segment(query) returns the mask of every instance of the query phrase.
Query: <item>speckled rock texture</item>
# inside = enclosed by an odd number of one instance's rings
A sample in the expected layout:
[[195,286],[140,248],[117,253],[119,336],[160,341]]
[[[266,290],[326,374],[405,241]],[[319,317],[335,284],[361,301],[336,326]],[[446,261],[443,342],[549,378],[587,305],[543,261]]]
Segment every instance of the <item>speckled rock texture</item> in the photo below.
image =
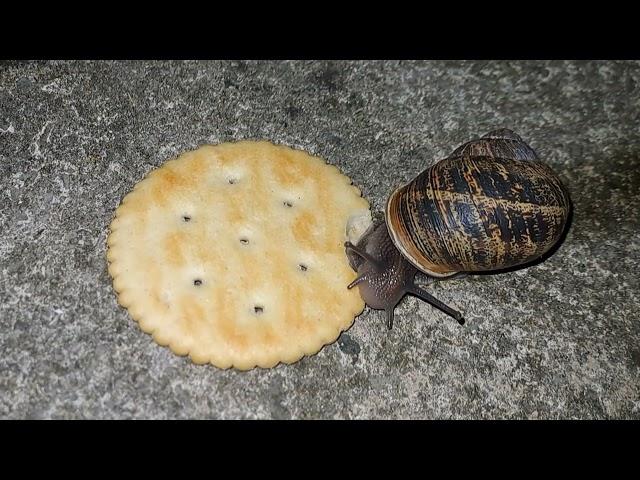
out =
[[[0,418],[291,418],[298,419],[367,418],[452,419],[485,418],[640,418],[640,306],[638,276],[640,253],[640,62],[460,62],[313,62],[125,62],[2,62],[0,70]],[[114,209],[139,179],[168,159],[201,144],[248,138],[273,140],[320,155],[349,175],[378,211],[391,191],[461,144],[498,126],[513,128],[559,173],[572,194],[575,215],[565,242],[548,261],[516,272],[472,277],[429,286],[432,293],[466,315],[465,327],[409,296],[397,308],[395,329],[386,331],[383,312],[367,309],[337,342],[293,365],[242,373],[195,365],[155,344],[117,304],[106,267],[105,242]]]

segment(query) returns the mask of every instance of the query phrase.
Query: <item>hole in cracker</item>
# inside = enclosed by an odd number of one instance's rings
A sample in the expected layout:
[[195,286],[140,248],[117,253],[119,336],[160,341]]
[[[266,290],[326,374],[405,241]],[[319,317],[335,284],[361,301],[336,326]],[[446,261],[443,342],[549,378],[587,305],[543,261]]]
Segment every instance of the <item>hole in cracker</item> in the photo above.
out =
[[298,269],[304,272],[306,272],[308,269],[307,265],[301,263],[298,265]]
[[293,207],[293,203],[289,201],[284,201],[283,204],[285,207],[289,208]]
[[244,245],[248,245],[250,240],[245,237],[242,238],[240,238],[240,243]]
[[201,286],[203,282],[202,281],[201,279],[195,279],[193,282],[194,286]]
[[188,222],[191,221],[191,216],[185,215],[184,214],[182,218],[184,222]]
[[264,307],[260,305],[256,305],[255,307],[254,305],[254,312],[256,315],[260,315],[263,314],[264,310]]
[[238,179],[234,177],[231,177],[227,178],[228,183],[232,185],[237,183],[238,181]]

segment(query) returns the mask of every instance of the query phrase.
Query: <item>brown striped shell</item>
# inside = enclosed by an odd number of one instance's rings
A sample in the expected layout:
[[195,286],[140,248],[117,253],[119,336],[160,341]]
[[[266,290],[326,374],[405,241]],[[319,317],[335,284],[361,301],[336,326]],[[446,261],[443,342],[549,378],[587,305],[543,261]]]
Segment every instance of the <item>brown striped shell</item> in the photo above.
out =
[[395,191],[388,199],[386,210],[386,222],[391,238],[398,249],[415,267],[432,276],[445,277],[458,272],[475,272],[503,269],[527,263],[539,257],[551,249],[561,237],[569,216],[570,204],[568,193],[557,176],[550,167],[539,161],[537,155],[520,137],[510,130],[504,129],[491,132],[479,139],[471,141],[459,147],[449,156],[423,171],[411,182]]

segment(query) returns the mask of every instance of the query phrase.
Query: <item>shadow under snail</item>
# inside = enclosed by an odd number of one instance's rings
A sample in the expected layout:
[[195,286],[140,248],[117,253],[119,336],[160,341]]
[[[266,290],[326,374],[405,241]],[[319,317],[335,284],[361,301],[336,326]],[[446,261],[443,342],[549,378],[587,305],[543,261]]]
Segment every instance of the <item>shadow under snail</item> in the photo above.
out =
[[569,194],[558,177],[549,166],[540,162],[534,150],[510,129],[499,129],[462,145],[446,158],[426,169],[406,185],[395,190],[388,198],[383,220],[374,222],[355,245],[349,242],[344,243],[351,267],[359,274],[347,288],[358,286],[365,303],[371,308],[385,310],[389,330],[393,325],[395,307],[406,294],[418,297],[464,324],[462,314],[436,299],[414,280],[419,271],[427,276],[427,284],[440,280],[460,278],[472,273],[502,270],[532,262],[551,250],[562,236],[570,214]]

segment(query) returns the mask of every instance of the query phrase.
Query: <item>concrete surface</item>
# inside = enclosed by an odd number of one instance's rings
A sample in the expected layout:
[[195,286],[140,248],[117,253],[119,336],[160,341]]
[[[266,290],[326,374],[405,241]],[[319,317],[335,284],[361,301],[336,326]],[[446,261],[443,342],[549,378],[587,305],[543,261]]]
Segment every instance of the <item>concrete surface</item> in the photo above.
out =
[[[0,418],[640,418],[640,338],[638,274],[640,233],[640,62],[256,62],[52,62],[0,63]],[[390,191],[463,142],[497,127],[511,127],[561,174],[572,194],[576,215],[565,243],[548,261],[521,271],[449,282],[430,287],[437,296],[464,312],[468,324],[462,328],[438,311],[409,297],[398,307],[394,331],[385,330],[383,313],[367,310],[336,343],[294,365],[242,373],[195,365],[152,342],[117,304],[106,268],[105,245],[108,224],[119,201],[148,171],[174,155],[202,144],[245,138],[266,138],[319,154],[348,174],[379,210]]]

